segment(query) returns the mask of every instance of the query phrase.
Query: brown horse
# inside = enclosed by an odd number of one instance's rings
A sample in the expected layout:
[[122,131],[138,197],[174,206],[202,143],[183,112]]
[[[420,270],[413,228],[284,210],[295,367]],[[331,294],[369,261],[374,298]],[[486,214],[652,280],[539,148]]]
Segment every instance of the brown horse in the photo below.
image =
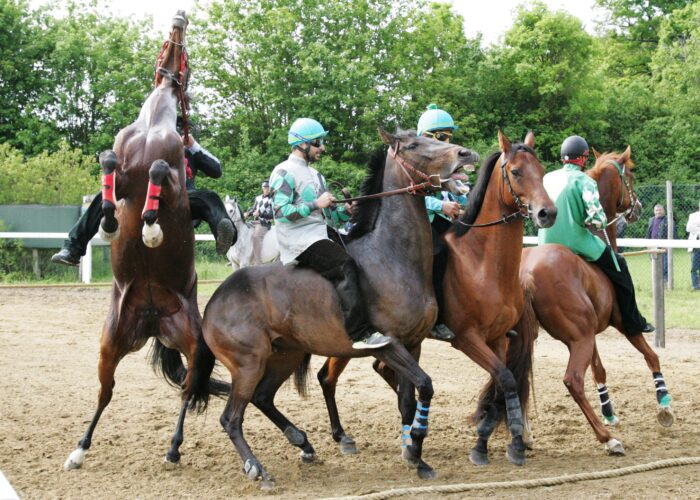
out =
[[[431,379],[418,365],[419,346],[435,321],[436,305],[431,283],[432,238],[423,197],[403,194],[361,204],[358,225],[345,245],[360,267],[360,282],[368,303],[371,322],[381,332],[394,338],[389,345],[371,352],[354,350],[344,328],[339,301],[331,283],[313,271],[274,264],[240,269],[229,278],[215,291],[205,311],[203,325],[205,340],[218,359],[232,374],[232,390],[221,422],[241,457],[246,475],[253,480],[261,477],[264,487],[271,487],[273,480],[252,452],[242,434],[243,414],[250,401],[278,426],[290,443],[300,448],[303,461],[313,461],[315,453],[305,434],[294,426],[273,404],[274,396],[281,384],[299,367],[297,375],[305,376],[310,353],[347,358],[372,355],[392,368],[401,380],[400,406],[403,424],[410,427],[410,443],[405,447],[404,457],[423,479],[435,477],[435,472],[421,458],[423,441],[427,433],[429,407],[433,392]],[[412,132],[401,132],[394,135],[381,131],[385,143],[389,145],[389,155],[376,157],[363,193],[409,188],[421,179],[431,179],[436,189],[458,170],[479,157],[467,149],[417,136]],[[206,403],[206,390],[197,391],[200,382],[207,380],[211,370],[195,372],[193,380],[195,402]],[[417,387],[419,403],[414,399]]]
[[[528,133],[524,144],[511,144],[508,138],[499,131],[500,151],[490,156],[481,168],[478,182],[470,194],[470,201],[464,216],[446,237],[450,250],[448,268],[445,279],[446,313],[447,323],[457,336],[452,345],[461,350],[496,377],[509,397],[509,425],[514,433],[514,443],[509,448],[509,456],[516,464],[524,461],[519,398],[527,404],[527,377],[531,350],[520,353],[515,376],[504,364],[506,341],[505,333],[517,322],[523,307],[523,298],[517,275],[522,246],[523,219],[529,215],[536,225],[543,227],[552,226],[556,215],[556,209],[544,191],[542,184],[544,169],[533,152],[534,134]],[[333,438],[340,443],[342,453],[356,453],[355,443],[345,432],[340,422],[335,401],[335,392],[338,379],[349,360],[344,358],[330,358],[318,374],[329,411]],[[390,367],[375,362],[375,368],[395,390],[401,386]],[[483,455],[471,459],[476,462],[484,463],[486,441],[483,440]],[[478,228],[467,234],[470,227]]]
[[[606,386],[606,374],[596,347],[595,336],[611,326],[625,333],[612,284],[602,271],[561,245],[548,244],[524,250],[520,273],[521,286],[530,291],[531,303],[527,304],[528,313],[518,326],[517,330],[531,336],[537,329],[538,323],[555,338],[565,343],[571,354],[563,382],[593,428],[598,439],[610,454],[624,454],[624,448],[597,417],[585,395],[584,378],[587,368],[591,363],[593,378],[597,384],[605,423],[612,426],[618,422]],[[633,187],[634,174],[630,146],[622,153],[596,154],[596,164],[587,174],[598,182],[601,203],[610,221],[619,213],[624,212],[630,223],[638,219],[641,207]],[[659,407],[658,418],[662,425],[671,425],[673,421],[670,400],[660,369],[659,359],[641,334],[625,336],[643,356],[654,377]],[[610,223],[608,229],[614,231],[615,225]],[[552,269],[556,269],[556,279],[553,279]],[[615,242],[614,232],[608,236]]]
[[[194,267],[194,236],[186,188],[183,141],[176,130],[177,105],[182,103],[188,76],[187,61],[184,43],[187,20],[184,11],[178,11],[173,20],[173,27],[158,60],[155,88],[144,104],[137,120],[119,132],[114,142],[114,151],[105,151],[99,156],[103,172],[103,217],[100,233],[111,240],[113,279],[110,309],[102,331],[98,369],[100,387],[97,409],[84,437],[65,463],[65,469],[80,468],[99,418],[112,397],[115,369],[124,356],[143,347],[150,337],[155,337],[152,363],[159,368],[170,383],[187,388],[189,376],[182,363],[180,352],[194,365],[198,343],[205,347],[201,333],[201,319],[196,300],[197,279]],[[186,405],[185,398],[167,460],[178,462]],[[213,382],[209,389],[218,395],[225,387]],[[122,199],[115,201],[115,190]]]

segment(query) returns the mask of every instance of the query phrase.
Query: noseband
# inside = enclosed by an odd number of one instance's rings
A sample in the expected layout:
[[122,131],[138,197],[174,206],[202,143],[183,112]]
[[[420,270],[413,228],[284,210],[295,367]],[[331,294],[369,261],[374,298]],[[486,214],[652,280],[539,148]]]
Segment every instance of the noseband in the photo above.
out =
[[621,191],[620,200],[616,208],[619,213],[621,211],[624,204],[626,190],[629,195],[630,203],[629,207],[622,212],[612,220],[608,222],[608,225],[613,224],[622,217],[626,219],[632,213],[639,202],[636,193],[630,185],[625,173],[625,165],[620,165],[616,160],[608,160],[608,162],[616,167],[621,180],[621,182],[624,187]]

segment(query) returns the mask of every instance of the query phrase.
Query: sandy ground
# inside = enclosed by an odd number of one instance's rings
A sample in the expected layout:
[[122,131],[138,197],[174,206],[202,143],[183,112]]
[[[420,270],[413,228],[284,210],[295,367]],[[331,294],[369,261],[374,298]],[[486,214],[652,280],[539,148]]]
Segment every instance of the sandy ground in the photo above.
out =
[[[283,498],[315,498],[366,493],[401,487],[520,480],[604,470],[677,457],[700,456],[700,430],[693,420],[700,412],[700,332],[674,330],[667,332],[667,348],[660,351],[664,375],[674,400],[676,423],[668,430],[656,424],[653,380],[640,355],[615,331],[599,335],[599,348],[608,372],[608,385],[622,423],[613,433],[626,447],[626,457],[608,457],[561,382],[568,356],[564,346],[543,333],[537,343],[535,371],[536,405],[532,419],[536,443],[524,467],[512,466],[504,456],[507,434],[501,428],[491,440],[491,465],[477,469],[468,460],[468,451],[475,442],[474,428],[466,423],[486,374],[463,355],[442,342],[426,341],[422,364],[435,383],[430,432],[424,448],[424,459],[439,471],[438,479],[426,484],[400,461],[400,421],[394,395],[371,369],[371,359],[354,360],[342,378],[337,397],[345,428],[354,436],[361,451],[357,456],[341,456],[330,435],[321,390],[313,383],[308,399],[300,398],[289,383],[278,393],[277,406],[308,434],[321,460],[311,465],[300,464],[298,452],[264,416],[250,407],[244,428],[251,447],[278,483],[273,493]],[[107,289],[0,289],[0,468],[22,498],[221,498],[267,496],[242,475],[240,459],[217,421],[224,403],[216,399],[205,415],[187,417],[181,465],[171,470],[162,465],[179,409],[179,395],[148,368],[145,349],[124,359],[117,371],[115,395],[98,426],[83,469],[66,473],[61,466],[84,432],[95,409],[98,384],[96,370],[100,329],[108,307]],[[700,498],[700,466],[692,465],[604,480],[533,489],[485,490],[469,496],[487,497],[590,498]],[[597,409],[597,396],[589,381],[587,394]],[[311,366],[317,371],[324,359],[314,358]]]

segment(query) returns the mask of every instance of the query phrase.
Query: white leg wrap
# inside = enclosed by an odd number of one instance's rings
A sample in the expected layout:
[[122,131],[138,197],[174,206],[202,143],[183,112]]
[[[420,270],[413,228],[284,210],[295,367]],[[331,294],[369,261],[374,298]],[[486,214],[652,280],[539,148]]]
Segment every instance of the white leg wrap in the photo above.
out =
[[606,450],[608,454],[615,455],[624,455],[625,453],[624,448],[621,442],[614,438],[611,438],[605,445]]
[[151,224],[153,225],[144,224],[142,231],[142,238],[145,245],[150,248],[155,248],[159,246],[163,240],[163,233],[159,224],[157,223]]
[[83,463],[85,458],[86,450],[79,447],[72,452],[69,457],[64,464],[64,470],[68,471],[70,470],[77,469],[81,467]]

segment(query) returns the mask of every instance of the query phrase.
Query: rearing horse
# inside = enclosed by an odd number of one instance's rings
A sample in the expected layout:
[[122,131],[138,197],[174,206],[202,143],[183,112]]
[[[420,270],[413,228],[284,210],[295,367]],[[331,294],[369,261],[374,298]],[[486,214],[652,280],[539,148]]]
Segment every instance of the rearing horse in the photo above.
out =
[[[524,249],[519,279],[525,289],[530,290],[531,302],[526,305],[527,312],[517,329],[527,335],[537,334],[538,322],[553,337],[563,342],[571,353],[563,382],[609,454],[624,455],[623,444],[613,436],[596,415],[585,395],[584,380],[586,370],[591,363],[594,382],[597,382],[603,416],[607,425],[614,425],[618,422],[606,386],[606,374],[598,353],[595,336],[611,326],[624,333],[625,331],[612,284],[602,271],[562,245],[549,244]],[[639,219],[641,207],[633,187],[633,165],[630,146],[621,153],[596,154],[597,161],[594,167],[586,173],[598,183],[601,204],[609,221],[622,211],[630,223]],[[627,340],[643,355],[654,379],[659,407],[657,418],[662,425],[669,426],[673,421],[669,395],[660,368],[659,359],[642,334],[626,335]],[[608,224],[610,241],[615,245],[614,224]]]
[[[313,461],[315,453],[305,434],[294,426],[273,404],[274,396],[281,384],[301,365],[299,372],[305,374],[309,358],[307,353],[348,358],[372,355],[393,369],[401,381],[400,407],[403,424],[409,428],[404,457],[422,478],[433,478],[436,472],[421,459],[423,441],[427,433],[429,408],[433,392],[431,380],[417,363],[421,342],[435,322],[436,305],[431,283],[432,237],[423,198],[405,194],[416,190],[416,184],[438,188],[459,169],[479,158],[468,149],[403,132],[392,135],[382,130],[381,134],[389,149],[388,157],[376,157],[369,182],[374,193],[402,190],[404,194],[370,201],[360,209],[357,232],[347,244],[348,251],[358,263],[361,287],[366,298],[372,325],[393,339],[389,345],[371,352],[354,350],[345,330],[339,302],[331,283],[313,271],[274,264],[244,268],[234,273],[215,292],[205,310],[203,328],[206,341],[218,360],[228,368],[232,377],[232,391],[221,422],[241,457],[246,475],[253,480],[261,477],[264,487],[271,486],[273,480],[250,449],[242,434],[243,414],[250,401],[281,430],[290,443],[300,448],[303,461]],[[208,379],[210,371],[195,372],[193,382],[196,403],[206,402],[206,391],[197,391],[198,382]],[[414,399],[417,388],[419,403]]]
[[[101,335],[98,371],[100,386],[97,409],[85,434],[64,465],[66,469],[80,468],[91,443],[92,435],[102,413],[112,398],[115,369],[124,356],[143,347],[150,337],[155,337],[152,364],[160,369],[171,384],[188,389],[189,378],[179,354],[184,354],[192,366],[197,363],[196,352],[207,354],[201,331],[201,319],[196,299],[197,278],[194,267],[194,236],[186,188],[183,141],[176,130],[177,104],[183,105],[183,95],[188,79],[187,59],[184,45],[187,20],[184,11],[178,11],[173,20],[172,30],[158,60],[155,89],[145,102],[136,121],[119,132],[114,142],[114,151],[105,151],[99,156],[103,171],[103,217],[100,234],[111,241],[113,280],[110,308]],[[166,456],[167,461],[178,462],[187,400],[185,396],[171,448]],[[213,380],[209,385],[210,392],[221,394],[227,387]]]

